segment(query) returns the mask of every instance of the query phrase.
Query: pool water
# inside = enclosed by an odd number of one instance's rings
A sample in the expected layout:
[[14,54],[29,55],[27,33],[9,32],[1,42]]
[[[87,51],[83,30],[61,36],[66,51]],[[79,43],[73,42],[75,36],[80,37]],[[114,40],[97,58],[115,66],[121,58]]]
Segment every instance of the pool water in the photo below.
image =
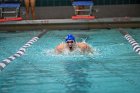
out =
[[[131,46],[128,42],[123,36],[117,29],[93,29],[91,30],[65,30],[61,31],[57,30],[48,32],[41,38],[30,47],[26,51],[26,52],[22,57],[18,58],[8,65],[0,74],[0,93],[140,93],[140,55],[134,52]],[[33,31],[19,32],[21,31],[13,32],[8,32],[2,31],[4,32],[0,32],[0,58],[1,62],[4,59],[17,52],[19,48],[23,46],[29,40],[40,33],[39,31]],[[70,33],[76,37],[76,41],[80,42],[80,41],[84,40],[94,48],[94,54],[92,55],[73,54],[69,55],[57,55],[54,53],[54,49],[59,43],[64,42],[65,36]],[[140,43],[140,36],[139,29],[124,29],[129,32],[138,43]]]

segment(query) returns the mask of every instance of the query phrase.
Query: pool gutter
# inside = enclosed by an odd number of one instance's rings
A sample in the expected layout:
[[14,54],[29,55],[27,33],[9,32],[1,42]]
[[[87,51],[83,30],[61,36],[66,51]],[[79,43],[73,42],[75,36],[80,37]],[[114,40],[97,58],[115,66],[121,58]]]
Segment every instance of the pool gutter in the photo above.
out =
[[97,18],[93,20],[80,20],[64,19],[54,19],[32,20],[28,20],[16,21],[6,22],[0,23],[0,31],[13,31],[17,30],[19,31],[36,30],[45,29],[54,30],[75,29],[92,29],[97,28],[95,29],[100,28],[140,28],[140,18],[124,18],[118,17],[120,18]]

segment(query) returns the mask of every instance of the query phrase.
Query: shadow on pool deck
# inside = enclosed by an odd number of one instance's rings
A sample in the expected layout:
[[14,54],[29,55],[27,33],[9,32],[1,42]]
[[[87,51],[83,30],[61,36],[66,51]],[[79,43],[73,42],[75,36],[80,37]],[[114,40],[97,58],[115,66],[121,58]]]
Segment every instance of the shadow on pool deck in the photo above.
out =
[[112,28],[139,28],[140,26],[140,18],[130,17],[118,17],[114,18],[96,18],[93,20],[80,20],[64,19],[51,19],[35,20],[27,20],[17,21],[1,22],[0,25],[0,31],[18,31],[16,30],[20,31],[35,30],[46,29],[53,30],[72,29],[86,29],[103,28],[109,28],[107,29]]

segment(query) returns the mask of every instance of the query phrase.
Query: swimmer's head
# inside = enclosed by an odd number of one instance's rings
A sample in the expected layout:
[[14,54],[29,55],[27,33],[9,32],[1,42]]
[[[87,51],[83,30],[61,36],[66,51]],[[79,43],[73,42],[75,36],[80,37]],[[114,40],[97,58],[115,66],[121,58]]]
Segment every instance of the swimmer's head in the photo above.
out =
[[66,37],[65,41],[67,46],[71,52],[74,48],[75,44],[75,38],[72,34],[68,34]]
[[72,34],[68,34],[66,37],[65,42],[71,41],[70,40],[75,42],[75,38]]

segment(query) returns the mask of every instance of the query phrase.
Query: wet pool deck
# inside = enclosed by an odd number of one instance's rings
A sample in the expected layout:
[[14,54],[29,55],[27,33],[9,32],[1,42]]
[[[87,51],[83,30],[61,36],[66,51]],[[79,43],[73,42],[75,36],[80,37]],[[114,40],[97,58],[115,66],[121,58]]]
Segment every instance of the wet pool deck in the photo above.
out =
[[118,17],[114,18],[97,18],[93,20],[80,20],[64,19],[50,19],[34,20],[27,20],[17,21],[1,22],[0,25],[0,31],[12,31],[19,30],[17,31],[28,30],[33,30],[48,29],[53,30],[70,29],[86,29],[103,28],[139,28],[140,26],[140,18],[130,17],[132,18],[128,17]]

